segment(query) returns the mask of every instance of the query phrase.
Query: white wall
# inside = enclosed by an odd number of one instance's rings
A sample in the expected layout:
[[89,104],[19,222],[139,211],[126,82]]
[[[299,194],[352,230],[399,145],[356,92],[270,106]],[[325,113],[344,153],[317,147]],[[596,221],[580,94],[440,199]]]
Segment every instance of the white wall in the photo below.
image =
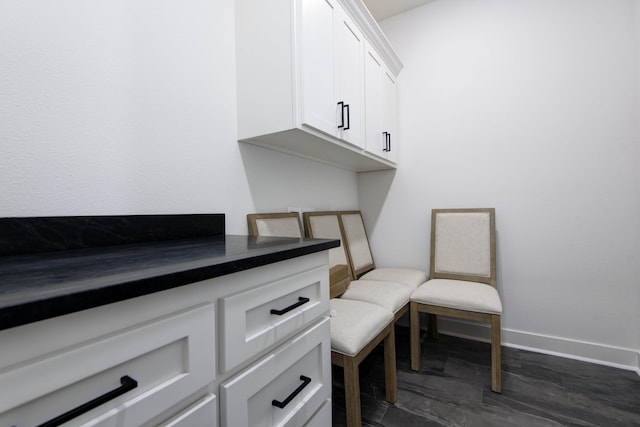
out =
[[[529,1],[491,0],[439,0],[382,22],[382,27],[405,65],[398,81],[398,115],[399,167],[397,173],[369,173],[359,176],[360,206],[364,213],[377,265],[406,265],[428,269],[429,212],[433,208],[458,207],[496,207],[497,213],[499,291],[504,301],[503,340],[508,345],[529,347],[636,369],[640,344],[638,335],[640,264],[640,237],[638,109],[634,91],[639,82],[635,59],[633,0],[543,0]],[[462,324],[447,323],[451,332],[486,336],[486,330],[473,330]]]
[[[636,127],[637,137],[639,144],[637,151],[637,170],[640,171],[640,0],[635,0],[634,3],[635,8],[634,23],[635,28],[636,66],[635,72],[636,74]],[[640,265],[637,266],[638,272],[636,277],[637,287],[637,294],[638,306],[640,307]],[[638,372],[640,375],[640,343],[637,347],[639,348],[637,358]],[[636,250],[640,251],[640,228],[637,233],[636,240],[638,249]],[[640,211],[640,191],[636,195],[636,201]],[[640,173],[637,173],[636,180],[638,188],[640,188]],[[636,325],[640,325],[640,309],[638,309]],[[640,341],[640,328],[637,328],[638,338],[638,344]]]
[[282,210],[289,206],[317,208],[352,208],[358,205],[356,174],[236,142],[234,20],[234,0],[62,0],[54,2],[43,0],[2,0],[0,8],[0,216],[144,214],[226,212],[228,233],[246,233],[246,214],[253,211]]
[[499,285],[505,304],[505,342],[628,365],[630,349],[640,349],[637,322],[640,317],[638,234],[640,230],[637,123],[640,119],[631,88],[640,82],[634,63],[631,1],[562,0],[512,1],[439,0],[407,14],[386,21],[383,26],[406,66],[399,79],[400,170],[360,175],[236,142],[233,0],[175,0],[3,0],[0,9],[0,216],[225,212],[228,233],[246,233],[245,213],[285,209],[289,206],[345,210],[359,206],[363,210],[378,265],[428,266],[428,212],[436,206],[496,206],[498,214]]

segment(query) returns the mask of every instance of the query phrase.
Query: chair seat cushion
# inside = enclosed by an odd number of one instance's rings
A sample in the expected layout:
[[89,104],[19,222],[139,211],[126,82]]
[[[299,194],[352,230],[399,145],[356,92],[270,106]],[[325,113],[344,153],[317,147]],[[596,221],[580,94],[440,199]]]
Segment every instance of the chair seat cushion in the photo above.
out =
[[497,314],[502,314],[502,304],[498,293],[496,289],[490,285],[476,282],[445,279],[434,279],[428,281],[412,293],[411,297],[411,301],[419,303],[440,306],[450,308],[484,313]]
[[333,351],[350,356],[354,356],[357,354],[388,325],[393,321],[393,316],[392,312],[376,305],[364,302],[353,300],[347,300],[340,298],[335,298],[330,300],[331,313],[330,324],[331,346]]
[[360,277],[361,280],[375,280],[395,282],[402,283],[410,287],[414,290],[427,281],[427,276],[426,272],[417,269],[399,268],[376,268]]
[[343,299],[355,300],[366,302],[380,306],[395,313],[410,301],[412,290],[410,287],[400,283],[374,280],[359,280],[351,282],[342,296]]

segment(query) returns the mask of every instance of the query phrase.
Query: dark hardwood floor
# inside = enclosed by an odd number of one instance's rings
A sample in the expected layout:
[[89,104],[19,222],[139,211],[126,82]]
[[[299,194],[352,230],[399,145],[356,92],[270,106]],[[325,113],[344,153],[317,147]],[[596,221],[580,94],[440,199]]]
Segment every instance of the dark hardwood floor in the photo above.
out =
[[[384,399],[384,376],[382,347],[378,347],[360,366],[360,374],[363,426],[407,427],[424,426],[585,426],[593,427],[640,426],[640,376],[635,372],[505,347],[502,348],[502,395],[490,391],[490,349],[488,344],[442,335],[435,341],[423,335],[421,372],[410,371],[408,327],[396,326],[398,394],[396,405],[388,404]],[[333,366],[333,426],[338,427],[345,425],[343,376],[341,368]]]

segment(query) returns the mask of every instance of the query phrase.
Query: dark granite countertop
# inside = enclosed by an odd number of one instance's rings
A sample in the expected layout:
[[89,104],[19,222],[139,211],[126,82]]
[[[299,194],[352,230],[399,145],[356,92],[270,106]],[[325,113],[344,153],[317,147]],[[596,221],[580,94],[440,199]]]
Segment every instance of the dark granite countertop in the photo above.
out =
[[214,236],[137,243],[5,256],[0,256],[0,330],[13,327],[188,284],[325,250],[339,246],[339,240],[308,239],[222,235]]

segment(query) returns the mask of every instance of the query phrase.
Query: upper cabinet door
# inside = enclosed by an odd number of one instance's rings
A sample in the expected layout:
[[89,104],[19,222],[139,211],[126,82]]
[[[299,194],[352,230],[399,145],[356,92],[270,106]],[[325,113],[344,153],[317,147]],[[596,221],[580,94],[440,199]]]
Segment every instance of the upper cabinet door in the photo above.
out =
[[397,163],[397,153],[398,141],[396,133],[396,90],[395,77],[373,48],[366,42],[365,59],[365,86],[366,118],[365,122],[366,150],[371,153]]
[[337,92],[335,81],[336,56],[334,51],[335,45],[334,40],[337,6],[335,0],[303,0],[298,2],[302,13],[302,37],[300,53],[301,57],[301,71],[302,103],[301,122],[328,134],[338,137],[338,130],[336,120],[336,102]]
[[301,65],[303,107],[302,116],[302,123],[357,146],[364,148],[363,122],[364,118],[363,97],[363,55],[364,35],[334,0],[304,0],[299,3],[302,10],[302,34]]
[[364,149],[363,123],[364,119],[363,68],[364,38],[363,34],[346,14],[342,12],[337,14],[337,18],[335,38],[337,58],[336,81],[338,94],[336,103],[338,107],[338,120],[339,138]]
[[383,63],[375,51],[368,43],[366,43],[365,60],[365,107],[366,111],[365,122],[365,128],[366,150],[371,153],[382,157],[386,157],[386,131],[383,130],[382,91]]
[[388,132],[385,151],[387,159],[397,163],[398,157],[398,153],[396,117],[396,83],[395,76],[384,66],[384,72],[382,76],[382,109],[383,115],[382,120],[384,132]]

